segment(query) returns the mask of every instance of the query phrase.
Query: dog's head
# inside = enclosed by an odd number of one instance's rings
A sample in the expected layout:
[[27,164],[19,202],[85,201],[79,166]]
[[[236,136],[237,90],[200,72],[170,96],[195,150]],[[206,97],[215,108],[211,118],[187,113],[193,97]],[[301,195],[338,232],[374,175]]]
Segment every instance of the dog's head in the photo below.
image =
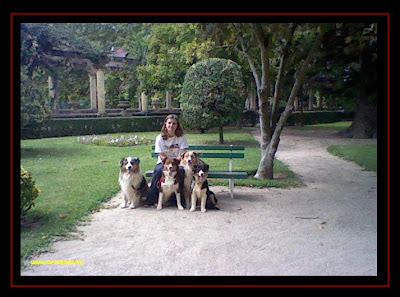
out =
[[180,162],[178,159],[174,158],[165,158],[162,160],[163,164],[163,173],[171,176],[177,173]]
[[181,164],[183,165],[187,165],[192,167],[198,164],[198,153],[197,153],[193,151],[186,151],[183,155],[182,153]]
[[140,169],[139,164],[140,166],[140,162],[139,158],[135,157],[125,157],[120,160],[120,167],[122,172],[130,173],[135,172],[133,173],[139,172]]
[[209,169],[209,165],[204,163],[203,163],[194,167],[194,171],[193,173],[196,179],[207,179]]

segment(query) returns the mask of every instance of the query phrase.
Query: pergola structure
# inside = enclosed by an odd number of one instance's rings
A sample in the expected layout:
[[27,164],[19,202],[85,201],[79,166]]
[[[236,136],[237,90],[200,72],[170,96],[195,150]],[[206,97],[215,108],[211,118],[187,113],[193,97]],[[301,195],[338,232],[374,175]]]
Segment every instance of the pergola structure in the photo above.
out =
[[[57,49],[51,49],[46,55],[49,60],[55,65],[64,64],[68,64],[80,69],[84,69],[88,72],[90,87],[90,105],[92,110],[97,110],[98,115],[103,115],[106,113],[105,104],[105,95],[104,72],[105,69],[118,69],[130,64],[138,64],[137,60],[127,57],[128,53],[124,52],[117,52],[98,57],[95,62],[85,53],[70,49],[65,49],[61,50]],[[49,75],[48,82],[50,102],[52,102],[52,111],[56,110],[57,91],[53,76]]]

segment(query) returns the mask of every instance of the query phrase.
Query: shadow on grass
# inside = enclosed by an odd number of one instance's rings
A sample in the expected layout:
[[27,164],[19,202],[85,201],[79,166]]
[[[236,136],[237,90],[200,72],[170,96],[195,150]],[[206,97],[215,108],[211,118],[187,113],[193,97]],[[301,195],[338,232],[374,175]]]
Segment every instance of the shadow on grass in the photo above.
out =
[[78,154],[82,152],[82,150],[77,148],[21,148],[21,158],[36,158],[44,156],[48,157],[49,156],[58,157],[69,156],[74,154]]

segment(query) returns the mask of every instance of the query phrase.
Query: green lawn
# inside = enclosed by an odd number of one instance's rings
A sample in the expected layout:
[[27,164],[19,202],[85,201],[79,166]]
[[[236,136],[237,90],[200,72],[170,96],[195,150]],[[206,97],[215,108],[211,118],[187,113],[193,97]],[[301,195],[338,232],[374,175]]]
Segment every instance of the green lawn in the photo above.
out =
[[[138,156],[141,160],[141,167],[143,172],[154,168],[156,159],[151,157],[151,144],[129,147],[113,147],[79,143],[77,137],[63,137],[21,141],[21,164],[30,172],[40,189],[40,193],[37,199],[35,207],[30,210],[21,229],[21,258],[26,258],[37,252],[49,249],[50,243],[56,239],[67,236],[68,232],[73,231],[78,223],[85,220],[89,214],[101,208],[101,203],[111,198],[119,189],[118,179],[120,158],[127,156]],[[260,181],[252,178],[258,166],[260,158],[260,150],[258,144],[251,135],[251,130],[247,128],[238,130],[226,128],[224,135],[226,144],[246,145],[245,159],[235,159],[233,163],[233,170],[246,170],[251,176],[246,180],[236,180],[235,185],[266,187],[293,187],[302,186],[301,181],[283,164],[276,159],[275,166],[275,174],[280,177],[271,181]],[[195,133],[188,133],[187,137],[190,144],[216,144],[219,140],[217,131],[209,131],[205,134]],[[225,159],[206,159],[212,169],[228,169],[228,161]],[[134,133],[139,136],[154,139],[159,132]],[[227,180],[211,179],[209,185],[227,184]]]
[[[373,171],[377,172],[377,144],[373,145],[334,145],[327,148],[327,151],[334,155],[338,156],[346,160],[354,162],[367,170]],[[296,127],[296,129],[307,130],[329,130],[344,131],[349,128],[352,122],[346,121],[339,122],[322,124],[308,125],[301,127]]]
[[329,152],[346,160],[354,162],[367,170],[373,171],[377,172],[377,144],[373,145],[334,145],[327,148],[328,152]]
[[301,130],[329,130],[344,131],[349,128],[352,123],[351,121],[338,121],[340,122],[327,123],[317,124],[300,126],[296,127],[296,129]]

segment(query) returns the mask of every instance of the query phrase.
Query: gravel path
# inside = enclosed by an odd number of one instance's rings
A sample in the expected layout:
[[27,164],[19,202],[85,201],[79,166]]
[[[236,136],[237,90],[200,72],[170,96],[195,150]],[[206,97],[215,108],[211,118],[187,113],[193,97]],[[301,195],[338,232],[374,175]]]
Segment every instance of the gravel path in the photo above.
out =
[[218,186],[211,188],[219,198],[221,211],[209,211],[204,214],[200,212],[179,211],[174,207],[167,207],[158,212],[153,208],[119,209],[122,198],[118,195],[105,204],[105,208],[91,216],[88,222],[78,227],[78,231],[70,240],[54,242],[51,252],[42,254],[32,260],[81,260],[83,265],[32,265],[28,262],[21,275],[38,275],[62,276],[69,275],[116,275],[120,276],[191,275],[246,275],[250,276],[263,275],[313,275],[317,276],[335,275],[377,275],[377,173],[366,171],[354,164],[326,153],[326,147],[333,144],[376,143],[376,140],[357,140],[340,138],[334,131],[300,131],[285,127],[276,157],[287,164],[306,184],[304,188],[288,189],[258,189],[242,187],[235,187],[235,199],[231,200],[227,188]]

